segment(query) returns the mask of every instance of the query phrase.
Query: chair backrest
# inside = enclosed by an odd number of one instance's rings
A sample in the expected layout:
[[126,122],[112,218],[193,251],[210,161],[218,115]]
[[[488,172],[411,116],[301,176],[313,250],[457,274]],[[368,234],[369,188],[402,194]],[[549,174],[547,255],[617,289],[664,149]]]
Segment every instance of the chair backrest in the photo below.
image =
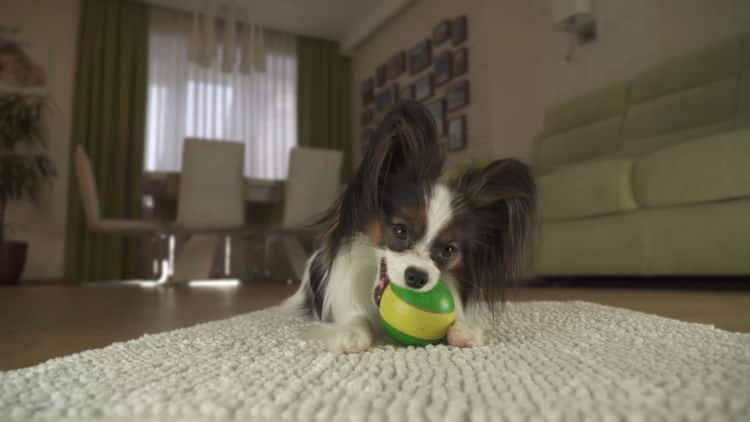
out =
[[87,224],[90,229],[97,225],[100,220],[100,208],[97,187],[90,161],[88,156],[83,146],[79,144],[76,148],[75,157],[75,166],[79,192],[83,206],[84,213]]
[[282,226],[287,227],[308,223],[314,218],[320,215],[332,205],[340,191],[340,174],[342,162],[342,155],[341,151],[297,147],[291,150],[289,164],[288,179],[286,184],[283,221]]
[[186,229],[226,229],[243,226],[244,222],[244,145],[236,142],[190,139],[186,139],[183,150],[182,167],[179,190],[177,224]]

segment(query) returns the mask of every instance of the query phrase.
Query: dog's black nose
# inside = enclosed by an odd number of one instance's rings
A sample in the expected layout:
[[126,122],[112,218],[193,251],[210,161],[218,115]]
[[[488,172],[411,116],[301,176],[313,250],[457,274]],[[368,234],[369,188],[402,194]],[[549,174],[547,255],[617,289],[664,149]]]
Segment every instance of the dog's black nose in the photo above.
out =
[[408,286],[413,288],[418,289],[424,286],[428,281],[428,274],[425,272],[414,267],[408,267],[405,271],[405,281]]

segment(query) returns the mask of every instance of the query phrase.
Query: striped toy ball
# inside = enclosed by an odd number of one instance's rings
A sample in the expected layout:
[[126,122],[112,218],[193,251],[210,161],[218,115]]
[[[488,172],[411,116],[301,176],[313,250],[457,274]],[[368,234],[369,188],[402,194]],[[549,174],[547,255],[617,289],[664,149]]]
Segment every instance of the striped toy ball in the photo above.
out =
[[425,292],[418,292],[391,284],[384,291],[379,307],[382,324],[386,332],[397,342],[403,345],[423,346],[440,342],[445,336],[449,327],[454,321],[454,303],[452,294],[443,281],[439,281],[432,290]]

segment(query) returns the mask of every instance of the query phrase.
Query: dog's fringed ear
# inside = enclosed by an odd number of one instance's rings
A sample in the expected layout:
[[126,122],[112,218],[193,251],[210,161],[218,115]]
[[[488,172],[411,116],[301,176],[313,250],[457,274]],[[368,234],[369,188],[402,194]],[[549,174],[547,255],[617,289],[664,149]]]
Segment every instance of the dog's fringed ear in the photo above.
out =
[[435,124],[429,111],[420,103],[412,101],[405,101],[394,107],[385,117],[375,132],[365,153],[359,168],[343,194],[323,222],[330,222],[327,235],[332,241],[330,246],[334,251],[341,241],[354,235],[358,230],[362,230],[374,213],[379,212],[382,204],[384,190],[390,178],[397,176],[402,180],[417,183],[436,180],[442,171],[444,156],[442,147],[438,141]]
[[413,101],[405,101],[393,108],[385,117],[375,132],[370,144],[364,155],[359,171],[354,181],[357,185],[363,204],[371,211],[380,205],[380,195],[387,182],[387,178],[398,174],[403,178],[414,182],[435,180],[441,175],[444,159],[443,149],[438,141],[435,124],[429,111],[420,103]]
[[494,303],[498,300],[504,301],[504,291],[509,284],[522,278],[527,270],[536,214],[536,186],[532,175],[528,166],[515,159],[501,159],[493,162],[484,168],[467,172],[454,183],[457,196],[458,206],[469,213],[471,222],[474,226],[473,240],[465,254],[468,281],[473,291],[464,293],[474,295],[483,300],[493,309]]

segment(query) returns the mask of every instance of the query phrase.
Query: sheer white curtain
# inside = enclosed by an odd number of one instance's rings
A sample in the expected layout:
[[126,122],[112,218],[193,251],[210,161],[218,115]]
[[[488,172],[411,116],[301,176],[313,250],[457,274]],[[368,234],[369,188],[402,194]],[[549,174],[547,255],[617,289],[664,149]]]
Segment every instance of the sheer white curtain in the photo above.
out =
[[[235,60],[231,72],[222,72],[222,60],[214,60],[207,67],[188,60],[191,33],[192,17],[185,13],[155,7],[150,11],[149,32],[149,73],[145,155],[145,171],[176,171],[180,169],[183,140],[187,137],[240,141],[245,144],[245,174],[250,177],[270,179],[284,179],[287,175],[289,151],[297,143],[297,104],[296,95],[297,65],[295,36],[263,29],[265,69],[245,73],[240,71],[241,59]],[[241,55],[241,46],[237,45],[234,54]],[[217,57],[221,57],[221,43],[219,43]]]

